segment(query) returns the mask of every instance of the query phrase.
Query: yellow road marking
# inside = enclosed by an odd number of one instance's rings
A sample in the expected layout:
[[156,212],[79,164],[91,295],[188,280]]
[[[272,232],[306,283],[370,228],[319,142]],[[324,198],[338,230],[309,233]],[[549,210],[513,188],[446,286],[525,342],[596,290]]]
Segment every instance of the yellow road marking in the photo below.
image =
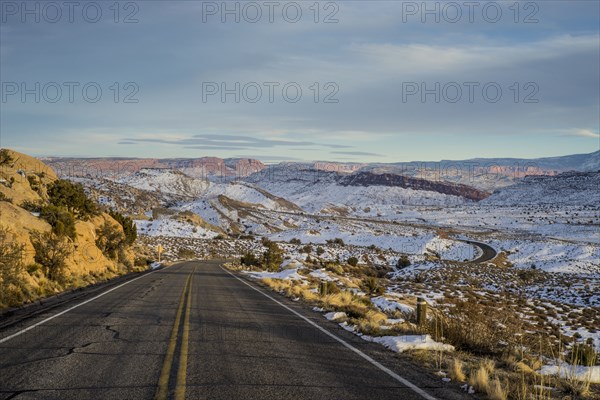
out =
[[[189,344],[189,324],[191,311],[192,293],[193,280],[191,280],[189,285],[187,302],[183,328],[182,341],[180,352],[178,373],[177,374],[177,382],[175,394],[175,400],[184,400],[185,398],[186,387],[187,367]],[[193,273],[195,272],[195,267]]]
[[172,330],[169,344],[159,380],[159,386],[156,395],[156,400],[166,400],[168,397],[169,381],[177,340],[177,336],[179,329],[185,299],[185,295],[191,280],[191,274],[189,275],[180,299],[175,321]]

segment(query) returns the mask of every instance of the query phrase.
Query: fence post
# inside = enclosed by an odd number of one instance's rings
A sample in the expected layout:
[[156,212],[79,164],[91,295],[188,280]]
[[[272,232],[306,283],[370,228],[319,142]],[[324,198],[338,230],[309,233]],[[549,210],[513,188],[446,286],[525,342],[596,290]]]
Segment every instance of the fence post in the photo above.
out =
[[326,281],[321,281],[320,284],[320,295],[322,296],[326,296],[328,293],[328,282]]
[[417,325],[422,325],[426,323],[427,319],[427,304],[424,298],[420,297],[417,300],[417,306],[416,313]]

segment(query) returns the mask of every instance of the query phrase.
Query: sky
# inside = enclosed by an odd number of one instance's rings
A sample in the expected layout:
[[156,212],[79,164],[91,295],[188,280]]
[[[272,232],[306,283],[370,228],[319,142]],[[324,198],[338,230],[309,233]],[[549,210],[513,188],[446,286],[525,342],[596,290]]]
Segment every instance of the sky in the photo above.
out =
[[37,156],[120,157],[248,157],[270,162],[285,160],[324,160],[350,162],[382,162],[499,157],[531,158],[593,152],[600,150],[600,2],[593,0],[497,2],[407,1],[126,1],[64,2],[0,0],[0,145]]

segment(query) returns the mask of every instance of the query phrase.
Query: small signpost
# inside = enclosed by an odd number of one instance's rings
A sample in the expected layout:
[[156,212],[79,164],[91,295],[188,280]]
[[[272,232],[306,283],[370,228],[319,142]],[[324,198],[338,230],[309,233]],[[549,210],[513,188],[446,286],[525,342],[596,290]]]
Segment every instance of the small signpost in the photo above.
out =
[[163,251],[164,253],[164,248],[160,244],[156,246],[156,250],[158,258],[158,262],[160,263],[161,259],[161,255]]

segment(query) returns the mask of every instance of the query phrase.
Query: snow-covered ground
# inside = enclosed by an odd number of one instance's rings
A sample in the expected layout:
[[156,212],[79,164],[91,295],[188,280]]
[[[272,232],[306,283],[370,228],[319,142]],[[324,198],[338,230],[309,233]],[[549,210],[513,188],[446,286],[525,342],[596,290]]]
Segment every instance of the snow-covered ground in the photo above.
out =
[[600,366],[575,366],[564,363],[557,365],[549,365],[543,366],[539,373],[543,375],[557,375],[568,379],[572,379],[594,383],[600,383]]
[[169,169],[149,169],[142,169],[132,174],[125,174],[114,180],[118,183],[123,184],[139,189],[149,191],[156,191],[165,193],[195,197],[203,195],[206,191],[209,185],[207,181],[193,178],[186,175],[178,171]]
[[600,245],[593,244],[573,243],[549,239],[541,240],[495,240],[488,240],[488,244],[500,251],[504,251],[508,252],[508,260],[516,266],[523,268],[530,268],[533,266],[551,272],[600,274]]
[[295,269],[286,269],[279,272],[254,272],[242,271],[248,274],[254,278],[259,279],[266,279],[264,278],[287,280],[296,280],[301,281],[305,278],[298,274],[297,268]]
[[219,234],[211,230],[207,229],[188,223],[181,221],[168,218],[160,218],[152,221],[146,220],[134,220],[139,233],[150,236],[180,237],[199,238],[212,238],[217,236]]
[[387,336],[373,337],[365,335],[361,336],[364,340],[378,343],[395,352],[401,353],[410,350],[450,351],[454,351],[454,347],[451,345],[437,342],[428,335],[413,335],[391,336]]
[[379,213],[385,215],[394,214],[407,205],[436,206],[453,206],[470,202],[462,197],[447,195],[429,191],[420,191],[398,187],[376,186],[344,186],[329,182],[308,183],[303,181],[297,181],[281,182],[268,180],[260,182],[261,187],[274,194],[293,202],[309,213],[318,213],[325,210],[325,212],[339,209],[339,212],[365,216],[375,216]]
[[434,231],[404,226],[395,226],[391,224],[381,225],[376,223],[338,220],[323,220],[315,221],[311,218],[300,217],[291,220],[297,227],[284,230],[284,231],[268,235],[271,240],[278,241],[288,241],[294,239],[298,239],[305,243],[323,244],[337,238],[342,239],[344,243],[356,246],[375,246],[382,249],[390,249],[397,252],[413,255],[422,255],[428,253],[437,253],[441,259],[462,261],[477,258],[480,249],[472,245],[459,241],[441,238]]

